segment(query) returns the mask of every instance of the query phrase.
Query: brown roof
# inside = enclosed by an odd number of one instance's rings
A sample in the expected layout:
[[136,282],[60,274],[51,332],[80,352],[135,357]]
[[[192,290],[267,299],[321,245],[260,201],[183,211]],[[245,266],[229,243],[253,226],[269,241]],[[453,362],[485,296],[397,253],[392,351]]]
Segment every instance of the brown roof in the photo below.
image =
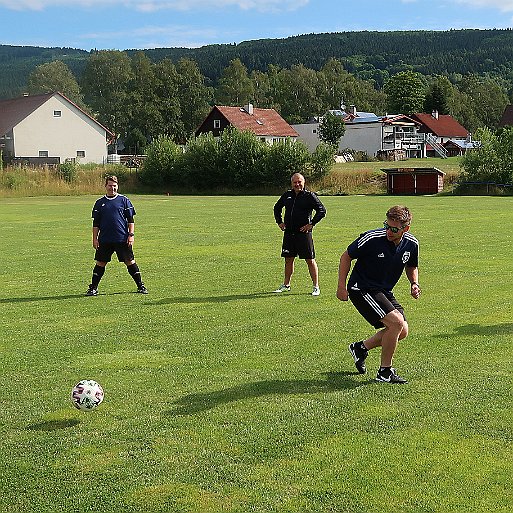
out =
[[259,136],[292,137],[298,137],[299,134],[273,109],[253,108],[253,114],[249,114],[244,108],[227,106],[214,106],[212,110],[217,109],[226,119],[232,126],[242,131],[250,131]]
[[5,100],[0,100],[0,137],[4,136],[9,131],[42,105],[53,96],[57,95],[61,97],[71,104],[103,128],[110,137],[115,136],[112,132],[106,128],[66,97],[62,94],[58,92],[51,92],[43,94],[30,96],[26,96]]
[[509,126],[513,126],[513,105],[507,105],[502,115],[499,125],[501,127]]
[[460,138],[466,138],[470,133],[457,121],[451,115],[438,115],[438,117],[434,117],[433,115],[424,113],[415,113],[411,117],[421,122],[430,132],[439,137]]

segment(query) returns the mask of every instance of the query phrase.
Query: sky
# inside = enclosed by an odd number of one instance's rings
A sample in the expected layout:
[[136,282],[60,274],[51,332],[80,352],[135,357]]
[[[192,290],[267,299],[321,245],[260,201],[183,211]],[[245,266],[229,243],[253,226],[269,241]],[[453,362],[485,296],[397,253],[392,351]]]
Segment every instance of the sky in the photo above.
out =
[[184,47],[191,48],[214,44],[238,43],[250,40],[284,38],[301,34],[356,31],[430,30],[508,28],[513,26],[513,0],[0,0],[0,44],[18,46],[67,47],[85,50],[100,49],[119,50],[167,47]]

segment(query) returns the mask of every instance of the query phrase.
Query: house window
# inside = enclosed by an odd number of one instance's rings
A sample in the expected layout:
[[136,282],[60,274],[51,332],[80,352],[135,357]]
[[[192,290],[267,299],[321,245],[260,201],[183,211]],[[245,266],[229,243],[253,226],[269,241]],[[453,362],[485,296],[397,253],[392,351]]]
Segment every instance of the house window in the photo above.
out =
[[53,116],[56,117],[61,117],[62,113],[60,110],[54,110],[53,112]]
[[213,123],[213,125],[215,129],[219,129],[221,126],[221,121],[217,119],[215,119]]
[[313,134],[316,134],[318,132],[316,131],[318,130],[314,129],[312,130]]
[[86,154],[85,150],[77,150],[76,154],[77,158],[85,158]]
[[49,156],[49,152],[44,150],[40,150],[38,153],[39,158],[40,157],[47,158]]

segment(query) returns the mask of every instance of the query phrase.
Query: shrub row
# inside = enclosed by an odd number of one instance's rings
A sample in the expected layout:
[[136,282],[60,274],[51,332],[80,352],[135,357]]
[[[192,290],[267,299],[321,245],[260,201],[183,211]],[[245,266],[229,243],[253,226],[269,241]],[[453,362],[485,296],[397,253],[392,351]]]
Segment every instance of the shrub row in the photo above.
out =
[[311,155],[304,143],[288,139],[269,145],[250,132],[244,132],[230,128],[224,130],[218,138],[208,134],[202,135],[188,142],[185,147],[178,146],[170,138],[160,137],[147,147],[147,156],[140,171],[139,178],[145,184],[157,187],[164,185],[173,185],[199,189],[225,187],[229,188],[275,186],[282,187],[290,183],[292,173],[299,172],[311,180],[319,179],[328,174],[334,162],[334,147],[322,143]]

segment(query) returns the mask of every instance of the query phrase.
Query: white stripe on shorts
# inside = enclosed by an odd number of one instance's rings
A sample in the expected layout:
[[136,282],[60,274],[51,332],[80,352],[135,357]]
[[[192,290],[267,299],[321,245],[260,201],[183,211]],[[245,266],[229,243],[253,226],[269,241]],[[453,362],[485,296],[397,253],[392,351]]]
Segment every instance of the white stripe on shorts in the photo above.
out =
[[374,299],[370,294],[367,293],[362,295],[365,300],[375,312],[379,315],[380,319],[385,318],[386,314],[382,308],[380,306]]

